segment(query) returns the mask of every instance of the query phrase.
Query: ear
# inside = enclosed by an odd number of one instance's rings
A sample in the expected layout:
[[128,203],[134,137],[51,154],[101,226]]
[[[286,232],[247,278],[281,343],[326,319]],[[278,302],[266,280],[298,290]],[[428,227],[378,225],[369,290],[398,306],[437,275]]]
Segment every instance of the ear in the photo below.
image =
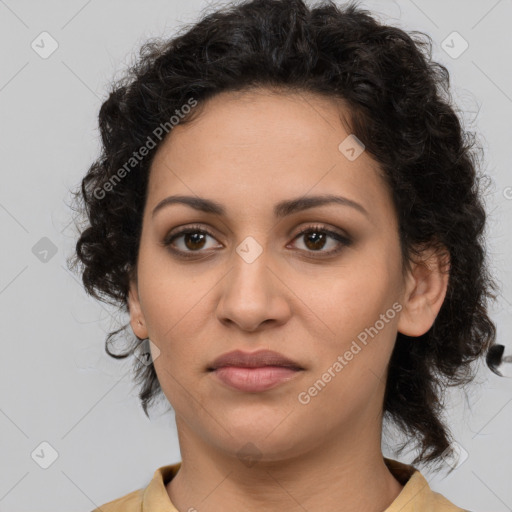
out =
[[442,305],[445,298],[449,280],[450,260],[449,252],[445,248],[437,249],[431,247],[421,250],[421,259],[411,264],[411,269],[408,271],[402,297],[402,309],[397,326],[399,332],[408,336],[415,337],[425,334],[432,326]]
[[138,292],[137,279],[130,279],[130,284],[128,300],[128,304],[130,316],[130,324],[134,333],[138,338],[143,339],[148,338],[148,333],[144,316],[141,306]]

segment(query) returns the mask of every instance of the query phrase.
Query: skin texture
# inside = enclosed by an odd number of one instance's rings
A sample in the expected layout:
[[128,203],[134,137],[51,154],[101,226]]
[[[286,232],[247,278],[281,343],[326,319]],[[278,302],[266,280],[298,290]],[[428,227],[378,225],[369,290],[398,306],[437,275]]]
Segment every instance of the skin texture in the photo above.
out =
[[[166,488],[178,510],[220,511],[259,510],[303,511],[383,511],[403,489],[384,464],[381,451],[382,410],[386,373],[397,332],[419,337],[431,327],[445,297],[448,276],[440,272],[440,256],[425,250],[426,265],[419,263],[403,278],[396,216],[390,192],[379,173],[378,166],[365,151],[352,162],[337,147],[349,135],[340,119],[340,103],[315,95],[254,90],[241,93],[223,93],[209,100],[198,117],[189,124],[177,125],[159,149],[152,164],[142,230],[136,281],[132,282],[129,299],[132,330],[141,338],[149,338],[160,351],[153,363],[163,390],[175,411],[182,458],[182,468]],[[299,363],[305,369],[291,380],[263,393],[246,393],[224,386],[206,368],[220,354],[236,349],[253,352],[261,348],[275,350]],[[374,325],[396,302],[402,307],[356,355],[307,405],[299,402],[298,395],[311,387],[366,328]],[[369,215],[348,206],[333,204],[320,206],[277,219],[273,213],[274,204],[283,200],[321,194],[341,195],[361,204]],[[178,204],[165,206],[152,216],[153,209],[162,199],[175,194],[204,197],[223,204],[227,214],[221,217]],[[182,235],[172,245],[195,257],[182,260],[161,244],[169,233],[193,224],[212,231],[201,244]],[[345,247],[330,237],[316,245],[298,231],[318,224],[348,237],[353,242]],[[263,252],[250,264],[235,250],[248,235],[256,240]],[[257,458],[252,465],[240,459],[238,452],[249,445]],[[336,255],[325,254],[339,247]]]

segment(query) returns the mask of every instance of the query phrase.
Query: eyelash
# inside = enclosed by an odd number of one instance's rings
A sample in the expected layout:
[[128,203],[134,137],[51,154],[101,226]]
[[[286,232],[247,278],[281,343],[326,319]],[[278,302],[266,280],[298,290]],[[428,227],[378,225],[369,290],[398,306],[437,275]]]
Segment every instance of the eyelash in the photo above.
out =
[[[296,234],[293,240],[295,240],[306,234],[314,232],[326,234],[336,240],[342,247],[329,251],[305,251],[311,253],[319,252],[324,255],[319,257],[321,258],[333,256],[339,253],[345,247],[352,245],[352,240],[344,236],[321,225],[312,225],[306,227]],[[176,255],[183,258],[194,258],[193,254],[196,253],[205,252],[200,250],[196,251],[184,251],[177,249],[171,247],[172,242],[181,236],[188,234],[199,233],[206,234],[215,239],[215,236],[202,226],[198,225],[192,225],[177,232],[167,235],[161,244],[165,247],[168,247]],[[313,256],[314,258],[318,258],[318,256]]]

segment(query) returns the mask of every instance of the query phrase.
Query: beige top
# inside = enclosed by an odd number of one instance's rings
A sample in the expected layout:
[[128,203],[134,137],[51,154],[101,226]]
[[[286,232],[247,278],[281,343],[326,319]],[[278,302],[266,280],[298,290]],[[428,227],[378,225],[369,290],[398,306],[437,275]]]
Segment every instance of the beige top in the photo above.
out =
[[[439,493],[432,491],[423,475],[413,466],[405,464],[395,460],[384,457],[384,461],[391,472],[404,487],[400,493],[393,502],[384,512],[470,512],[456,506]],[[179,512],[170,499],[165,486],[177,473],[180,467],[181,463],[163,466],[156,470],[152,479],[147,487],[136,490],[122,497],[107,503],[91,512]]]

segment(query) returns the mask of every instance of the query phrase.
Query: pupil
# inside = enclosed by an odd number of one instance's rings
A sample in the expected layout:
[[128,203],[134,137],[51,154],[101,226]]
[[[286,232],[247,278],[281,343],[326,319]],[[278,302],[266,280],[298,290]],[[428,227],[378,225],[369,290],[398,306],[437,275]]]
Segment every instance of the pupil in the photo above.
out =
[[[189,233],[185,235],[185,242],[186,246],[190,249],[196,249],[201,248],[204,243],[205,235],[200,233]],[[192,240],[192,245],[187,242],[191,240]],[[199,246],[196,245],[199,244]],[[202,244],[200,243],[203,242]]]
[[[320,249],[323,247],[325,240],[325,236],[323,233],[313,232],[308,235],[307,234],[306,240],[307,238],[306,246],[311,249]],[[313,241],[313,243],[311,247],[309,243],[310,239],[315,239],[316,237],[316,241]]]

